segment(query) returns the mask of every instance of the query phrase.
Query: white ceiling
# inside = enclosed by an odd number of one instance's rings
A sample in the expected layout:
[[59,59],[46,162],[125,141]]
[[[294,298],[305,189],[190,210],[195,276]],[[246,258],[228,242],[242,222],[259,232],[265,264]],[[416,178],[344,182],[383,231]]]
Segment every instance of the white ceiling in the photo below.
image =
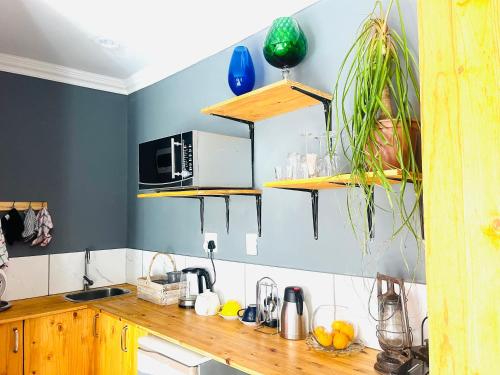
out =
[[[146,0],[0,0],[0,70],[29,75],[122,93],[129,93],[168,76],[247,37],[256,32],[269,26],[274,18],[292,14],[316,2],[317,0]],[[114,40],[119,46],[114,49],[108,49],[96,42],[100,37]]]

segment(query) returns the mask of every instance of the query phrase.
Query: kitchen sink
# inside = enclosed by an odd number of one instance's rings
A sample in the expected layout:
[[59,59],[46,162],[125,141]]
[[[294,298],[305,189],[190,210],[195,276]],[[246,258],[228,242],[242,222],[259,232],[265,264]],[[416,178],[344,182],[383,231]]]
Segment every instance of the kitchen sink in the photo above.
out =
[[111,287],[109,288],[103,288],[66,294],[64,298],[69,301],[74,302],[80,302],[96,300],[111,297],[118,296],[130,293],[130,291],[122,288]]

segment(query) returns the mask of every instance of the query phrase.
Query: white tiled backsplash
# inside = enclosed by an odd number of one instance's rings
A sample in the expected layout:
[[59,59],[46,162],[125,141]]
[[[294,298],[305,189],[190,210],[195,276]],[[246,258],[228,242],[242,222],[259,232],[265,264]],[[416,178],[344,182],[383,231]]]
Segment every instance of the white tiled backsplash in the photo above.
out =
[[[256,283],[261,277],[268,276],[275,280],[281,294],[286,286],[296,285],[304,288],[305,300],[311,317],[315,307],[325,304],[346,306],[357,324],[360,337],[368,347],[379,348],[375,332],[376,322],[369,316],[368,303],[374,279],[290,269],[225,261],[215,260],[217,279],[215,286],[222,302],[232,299],[239,301],[243,306],[255,302]],[[11,259],[7,270],[8,286],[4,299],[11,300],[61,293],[82,289],[82,280],[84,265],[84,252],[78,252]],[[89,276],[95,283],[93,287],[99,287],[127,282],[135,285],[138,277],[146,275],[154,252],[129,249],[96,250],[91,253],[91,263],[89,267]],[[420,342],[420,323],[427,313],[426,292],[426,285],[407,283],[409,317],[413,332],[415,344]],[[206,258],[173,255],[178,270],[188,267],[205,267],[214,277],[210,261]],[[152,275],[164,273],[173,269],[170,260],[165,256],[159,256],[152,266]],[[377,315],[376,292],[373,292],[370,307],[372,315]]]
[[[76,252],[74,253],[67,253],[27,257],[11,258],[6,269],[7,279],[7,289],[3,299],[10,300],[22,299],[83,289],[84,257],[84,252]],[[126,282],[126,257],[127,249],[113,249],[109,250],[91,251],[91,262],[89,266],[89,278],[94,281],[94,288]]]
[[[373,348],[380,349],[375,333],[376,323],[370,316],[368,309],[369,296],[375,279],[307,271],[218,260],[214,260],[217,278],[214,290],[218,293],[222,303],[230,299],[234,299],[244,306],[256,302],[256,284],[259,279],[265,276],[271,277],[278,285],[281,294],[287,286],[299,286],[303,288],[310,317],[316,307],[326,304],[330,305],[334,304],[346,306],[357,324],[360,338],[366,345]],[[426,285],[406,283],[408,298],[408,305],[410,324],[413,329],[414,343],[420,343],[420,323],[427,314],[426,293]],[[127,282],[135,285],[137,277],[146,275],[154,252],[137,250],[127,249],[126,261],[127,275]],[[212,266],[209,259],[204,258],[176,255],[174,257],[179,270],[185,267],[204,267],[209,271],[213,280]],[[155,262],[152,269],[152,274],[163,273],[172,269],[170,262],[166,257],[159,257]],[[371,314],[377,316],[377,304],[376,291],[374,291],[371,300]]]

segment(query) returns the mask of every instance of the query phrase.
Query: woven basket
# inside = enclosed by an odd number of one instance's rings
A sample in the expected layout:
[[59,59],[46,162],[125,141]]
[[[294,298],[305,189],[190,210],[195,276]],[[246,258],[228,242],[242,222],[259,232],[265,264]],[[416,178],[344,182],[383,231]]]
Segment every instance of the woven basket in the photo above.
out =
[[155,261],[160,255],[168,257],[173,267],[173,271],[178,271],[173,257],[171,255],[162,253],[156,253],[150,262],[148,272],[146,277],[141,277],[137,279],[137,297],[161,305],[169,305],[178,303],[182,282],[163,284],[156,283],[153,281],[158,280],[165,279],[165,275],[151,276],[152,267]]

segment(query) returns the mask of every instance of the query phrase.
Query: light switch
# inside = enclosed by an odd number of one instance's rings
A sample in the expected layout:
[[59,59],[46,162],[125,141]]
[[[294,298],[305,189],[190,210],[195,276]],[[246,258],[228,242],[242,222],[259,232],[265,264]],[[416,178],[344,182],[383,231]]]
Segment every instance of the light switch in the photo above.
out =
[[252,255],[256,256],[257,254],[257,239],[258,237],[256,233],[247,233],[246,236],[246,251],[247,255]]

